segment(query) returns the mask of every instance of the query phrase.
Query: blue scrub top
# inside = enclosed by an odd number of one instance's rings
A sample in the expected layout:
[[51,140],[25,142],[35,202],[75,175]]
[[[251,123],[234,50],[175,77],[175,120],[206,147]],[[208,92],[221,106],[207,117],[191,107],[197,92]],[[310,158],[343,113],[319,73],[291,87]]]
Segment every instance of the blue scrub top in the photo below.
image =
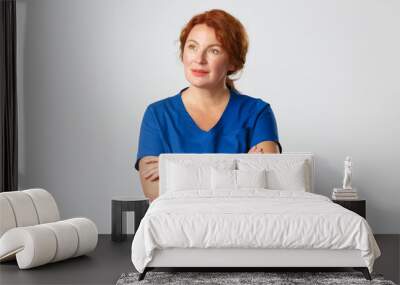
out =
[[230,95],[229,101],[222,115],[216,125],[208,131],[204,131],[198,127],[187,111],[183,103],[181,96],[182,92],[188,88],[188,86],[180,91],[177,95],[166,98],[151,104],[146,108],[141,125],[139,139],[139,145],[134,169],[139,170],[139,160],[145,156],[157,156],[162,153],[246,153],[255,145],[263,141],[274,141],[278,144],[280,153],[282,153],[282,148],[279,142],[277,126],[274,114],[269,104],[261,99],[252,97],[239,93],[237,90],[229,89]]

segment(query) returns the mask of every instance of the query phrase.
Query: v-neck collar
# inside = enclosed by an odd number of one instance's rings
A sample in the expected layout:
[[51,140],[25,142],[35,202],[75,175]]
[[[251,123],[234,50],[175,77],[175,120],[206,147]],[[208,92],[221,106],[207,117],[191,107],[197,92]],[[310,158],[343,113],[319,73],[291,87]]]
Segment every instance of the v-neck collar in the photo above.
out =
[[229,100],[221,116],[217,122],[210,130],[206,131],[200,128],[193,119],[187,110],[183,102],[182,97],[182,92],[189,88],[190,87],[186,87],[179,92],[177,98],[178,96],[178,104],[182,110],[184,114],[184,115],[188,120],[191,125],[200,132],[204,134],[212,134],[216,132],[220,127],[222,125],[227,113],[228,113],[231,107],[234,95],[234,92],[229,87],[229,91],[230,97],[229,95]]

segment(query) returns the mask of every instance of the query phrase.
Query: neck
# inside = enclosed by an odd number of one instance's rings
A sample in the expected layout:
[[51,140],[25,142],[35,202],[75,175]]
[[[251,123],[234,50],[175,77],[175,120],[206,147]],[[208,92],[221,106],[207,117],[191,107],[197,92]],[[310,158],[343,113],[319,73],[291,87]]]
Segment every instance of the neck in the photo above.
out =
[[217,106],[226,102],[227,98],[229,98],[229,89],[225,85],[212,88],[199,88],[195,86],[191,85],[185,92],[187,96],[186,99],[191,102],[195,102],[198,107],[207,109],[211,106]]

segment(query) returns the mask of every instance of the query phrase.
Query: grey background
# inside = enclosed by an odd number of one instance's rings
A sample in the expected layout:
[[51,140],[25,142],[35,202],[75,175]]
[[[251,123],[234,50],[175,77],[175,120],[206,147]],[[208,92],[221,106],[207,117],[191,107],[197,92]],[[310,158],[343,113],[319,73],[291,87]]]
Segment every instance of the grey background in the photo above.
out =
[[343,162],[347,154],[353,157],[353,184],[367,201],[367,216],[374,233],[400,233],[400,198],[398,166],[400,155],[400,115],[398,108],[400,101],[400,1],[321,1],[317,0],[295,1],[216,1],[48,0],[17,0],[19,137],[19,176],[21,189],[40,187],[50,191],[58,203],[63,218],[82,216],[90,218],[97,224],[100,233],[111,233],[111,197],[115,195],[142,195],[138,173],[134,169],[140,124],[145,107],[152,102],[174,95],[187,85],[178,56],[178,41],[180,29],[194,14],[213,8],[222,8],[239,18],[249,32],[250,48],[245,69],[237,83],[238,89],[251,96],[261,98],[270,103],[277,119],[280,139],[284,152],[314,152],[316,159],[316,193],[330,196],[333,187],[340,187],[343,176]]

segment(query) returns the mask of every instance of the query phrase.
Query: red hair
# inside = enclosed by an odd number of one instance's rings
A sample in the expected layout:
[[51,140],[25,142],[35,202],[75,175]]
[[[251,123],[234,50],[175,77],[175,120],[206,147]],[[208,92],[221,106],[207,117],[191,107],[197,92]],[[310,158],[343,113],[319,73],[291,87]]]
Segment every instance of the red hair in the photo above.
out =
[[[248,36],[244,27],[241,22],[230,14],[222,10],[217,9],[213,9],[194,16],[185,26],[182,30],[180,36],[180,59],[183,60],[183,53],[185,44],[188,36],[193,27],[198,24],[205,24],[214,29],[217,39],[221,44],[223,48],[228,54],[230,64],[234,66],[235,70],[227,72],[227,76],[234,74],[243,69],[246,60],[246,56],[248,49]],[[226,77],[226,83],[230,88],[235,89],[233,79]]]

